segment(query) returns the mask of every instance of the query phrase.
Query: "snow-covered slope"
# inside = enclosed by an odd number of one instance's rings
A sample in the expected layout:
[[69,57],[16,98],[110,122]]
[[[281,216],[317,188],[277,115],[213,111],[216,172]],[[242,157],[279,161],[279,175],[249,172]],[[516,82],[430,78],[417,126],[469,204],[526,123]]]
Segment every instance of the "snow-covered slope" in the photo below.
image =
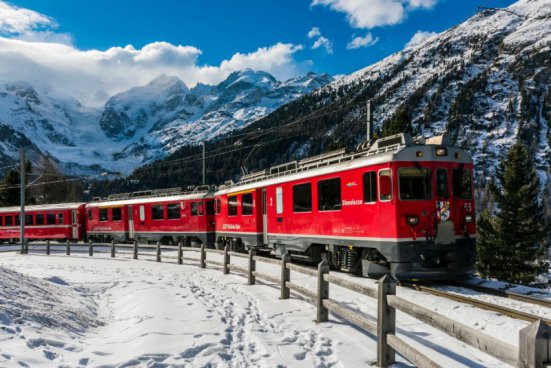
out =
[[[429,39],[335,82],[315,92],[321,99],[329,95],[343,96],[343,103],[361,94],[375,100],[375,114],[379,128],[391,121],[399,109],[405,109],[411,118],[414,131],[427,135],[448,131],[458,144],[470,150],[475,161],[481,183],[494,174],[497,164],[518,136],[531,147],[535,162],[544,180],[548,180],[551,155],[550,147],[551,97],[551,0],[520,0],[505,10],[490,9],[482,11],[463,23]],[[360,105],[346,116],[349,120],[365,114],[365,107]]]
[[185,144],[195,143],[240,128],[269,113],[279,106],[332,81],[328,75],[309,74],[283,82],[278,81],[268,73],[245,70],[231,74],[224,82],[216,86],[198,85],[190,90],[179,78],[162,75],[145,86],[133,88],[110,99],[102,109],[87,108],[74,99],[52,91],[38,91],[26,82],[6,82],[0,85],[0,158],[7,162],[16,160],[20,145],[24,146],[34,154],[30,157],[37,160],[41,156],[52,156],[68,172],[97,172],[105,170],[126,171],[155,159],[161,158]]

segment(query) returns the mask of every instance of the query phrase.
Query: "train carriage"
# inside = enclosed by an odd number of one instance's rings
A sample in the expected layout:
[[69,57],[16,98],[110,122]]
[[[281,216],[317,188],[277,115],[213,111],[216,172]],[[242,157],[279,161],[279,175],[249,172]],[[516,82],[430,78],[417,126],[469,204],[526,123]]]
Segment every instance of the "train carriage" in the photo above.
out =
[[[231,244],[233,248],[268,247],[276,256],[288,251],[293,258],[317,262],[325,258],[333,267],[375,277],[389,272],[398,279],[441,279],[466,277],[474,271],[475,247],[475,219],[472,183],[472,162],[466,151],[450,145],[445,137],[438,137],[425,141],[415,141],[406,133],[375,141],[367,150],[349,154],[343,150],[274,167],[268,170],[244,176],[238,184],[227,183],[214,195],[220,206],[217,210],[217,242]],[[243,198],[244,193],[253,193],[252,209]],[[243,215],[244,210],[258,221],[252,226],[249,215]]]
[[87,230],[88,238],[94,241],[126,241],[137,240],[142,243],[155,242],[159,241],[165,244],[172,244],[185,239],[188,243],[195,244],[205,243],[208,247],[213,245],[214,235],[214,202],[212,192],[208,187],[199,187],[185,192],[181,188],[113,195],[106,200],[98,200],[90,203],[86,206],[87,216]]
[[[85,203],[66,203],[62,204],[36,205],[26,206],[25,211],[25,238],[31,241],[35,240],[54,240],[63,241],[70,240],[74,241],[83,240],[85,233],[85,224],[84,211]],[[14,242],[19,241],[20,235],[20,207],[6,207],[0,209],[0,241],[5,242]]]

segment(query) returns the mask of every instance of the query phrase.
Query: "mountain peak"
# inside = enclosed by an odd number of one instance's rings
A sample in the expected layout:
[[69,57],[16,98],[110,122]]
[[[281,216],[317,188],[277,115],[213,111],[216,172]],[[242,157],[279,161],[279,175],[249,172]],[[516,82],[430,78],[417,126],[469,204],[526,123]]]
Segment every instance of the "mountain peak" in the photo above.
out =
[[170,76],[163,73],[154,79],[149,82],[147,86],[162,89],[172,88],[175,87],[184,90],[188,90],[187,86],[182,80],[175,76]]

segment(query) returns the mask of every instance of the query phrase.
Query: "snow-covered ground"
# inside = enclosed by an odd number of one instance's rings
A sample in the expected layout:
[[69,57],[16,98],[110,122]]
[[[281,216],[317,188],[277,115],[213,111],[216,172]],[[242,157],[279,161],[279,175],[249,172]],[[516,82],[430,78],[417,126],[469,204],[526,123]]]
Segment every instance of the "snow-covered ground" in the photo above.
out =
[[[34,366],[173,367],[349,367],[374,366],[376,359],[376,341],[375,337],[331,315],[330,322],[317,325],[314,321],[316,308],[293,293],[291,300],[279,300],[279,286],[259,281],[255,286],[247,286],[245,277],[235,274],[224,276],[219,268],[200,269],[193,263],[178,265],[171,259],[158,263],[142,259],[135,261],[126,256],[112,259],[106,254],[95,254],[93,258],[74,252],[70,258],[59,253],[49,256],[34,254],[27,256],[11,253],[0,253],[0,367]],[[504,367],[503,363],[443,334],[408,316],[397,313],[398,335],[446,367]],[[518,333],[527,323],[408,289],[399,289],[397,294],[514,345],[518,345]],[[332,285],[331,298],[363,313],[372,320],[376,320],[376,300]],[[292,281],[313,289],[315,279],[292,272]],[[257,268],[260,272],[278,274],[278,267],[259,262]],[[375,280],[356,278],[358,282],[375,288]],[[398,368],[412,366],[399,356]],[[246,260],[232,258],[232,263],[245,264]],[[208,258],[221,260],[221,256],[209,254]]]

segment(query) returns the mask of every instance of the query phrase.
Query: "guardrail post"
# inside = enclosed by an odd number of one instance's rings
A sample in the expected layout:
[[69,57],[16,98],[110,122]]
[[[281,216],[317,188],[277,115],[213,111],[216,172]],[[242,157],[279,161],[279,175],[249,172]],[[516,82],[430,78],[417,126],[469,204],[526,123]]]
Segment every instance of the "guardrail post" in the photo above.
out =
[[69,238],[66,243],[66,254],[67,256],[71,255],[71,246]]
[[395,334],[396,314],[395,309],[388,304],[387,299],[387,295],[396,295],[396,282],[388,275],[384,275],[378,282],[378,306],[377,329],[377,367],[387,367],[395,363],[395,350],[387,344],[387,334]]
[[551,346],[551,328],[541,320],[537,320],[537,321],[519,331],[519,349],[518,368],[546,368],[551,367],[551,352],[549,347]]
[[178,260],[178,264],[183,264],[183,240],[178,242],[178,257],[177,255]]
[[138,258],[138,241],[136,240],[134,240],[133,245],[133,259],[137,260]]
[[248,264],[248,285],[255,285],[255,278],[254,273],[256,270],[256,262],[254,258],[256,251],[253,249],[249,249]]
[[50,255],[50,240],[47,240],[46,245],[46,255]]
[[225,275],[230,273],[229,270],[230,256],[228,253],[229,249],[229,247],[227,244],[224,248],[224,252],[223,257],[224,258],[223,263],[223,272]]
[[115,258],[115,251],[116,253],[115,246],[115,242],[116,241],[112,240],[111,245],[111,258]]
[[317,293],[317,316],[316,323],[326,322],[329,316],[329,312],[327,308],[323,304],[323,300],[329,298],[329,282],[324,280],[324,274],[328,274],[330,269],[328,261],[324,259],[319,263],[318,268]]
[[157,262],[161,262],[161,244],[159,240],[156,245],[157,245],[156,254],[156,260]]
[[89,247],[88,245],[89,256],[93,256],[93,241],[91,240],[89,240]]
[[202,268],[206,268],[206,255],[204,242],[202,245],[201,243],[200,260],[200,267]]
[[281,286],[280,284],[281,294],[280,299],[288,299],[290,296],[290,290],[287,286],[285,282],[290,281],[290,271],[287,267],[288,262],[290,262],[290,257],[287,251],[282,255],[281,262]]

